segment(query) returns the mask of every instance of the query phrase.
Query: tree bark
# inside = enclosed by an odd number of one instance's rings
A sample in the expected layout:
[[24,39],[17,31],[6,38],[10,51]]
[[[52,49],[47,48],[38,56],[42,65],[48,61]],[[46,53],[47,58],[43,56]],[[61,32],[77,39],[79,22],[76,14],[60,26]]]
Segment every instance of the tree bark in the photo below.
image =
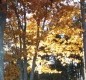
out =
[[83,76],[83,80],[86,80],[86,24],[85,19],[86,21],[85,17],[86,13],[85,12],[85,8],[84,10],[85,6],[85,0],[81,0],[81,11],[82,23],[83,31],[84,29],[83,36],[83,43],[84,55],[83,60],[84,64],[83,73],[82,72]]
[[[27,72],[27,56],[26,43],[26,9],[24,8],[26,8],[24,4],[23,6],[24,10],[24,22],[25,26],[24,24],[23,35],[23,50],[25,55],[24,56],[24,67],[23,65],[24,69],[24,80],[27,80],[28,79]],[[23,2],[21,3],[23,4]]]
[[32,65],[32,69],[30,77],[30,80],[34,80],[34,73],[35,67],[35,63],[37,56],[37,52],[36,52],[34,57],[33,60]]
[[3,41],[4,29],[6,22],[6,14],[5,14],[2,12],[0,12],[0,80],[4,80],[4,54],[3,45]]
[[84,67],[83,71],[85,72],[83,72],[84,76],[83,74],[84,80],[86,80],[86,30],[83,34],[83,41],[84,53],[84,58],[83,59],[84,63]]
[[24,69],[24,80],[28,80],[27,73],[27,59],[28,58],[24,57],[24,67],[23,65]]
[[26,31],[25,29],[23,36],[23,45],[24,57],[23,64],[23,68],[24,74],[23,72],[24,76],[23,74],[24,78],[24,80],[27,80],[27,55],[26,46],[26,42],[25,44],[26,40],[26,35],[25,37],[26,33]]

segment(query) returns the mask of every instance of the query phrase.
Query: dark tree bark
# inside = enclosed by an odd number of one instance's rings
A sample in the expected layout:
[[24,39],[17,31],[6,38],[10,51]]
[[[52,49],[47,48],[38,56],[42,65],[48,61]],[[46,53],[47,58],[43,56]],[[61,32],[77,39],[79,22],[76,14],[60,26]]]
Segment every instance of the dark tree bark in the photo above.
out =
[[34,73],[35,67],[35,65],[37,56],[37,52],[36,52],[33,59],[32,65],[32,69],[30,77],[30,80],[34,80],[34,76],[35,72]]
[[84,67],[82,71],[84,72],[82,73],[83,75],[83,80],[86,80],[86,21],[85,23],[86,19],[85,17],[86,15],[85,9],[86,10],[85,8],[86,4],[85,5],[85,0],[81,0],[80,4],[81,2],[81,10],[82,22],[82,26],[84,30],[83,35],[83,43],[84,55],[83,61],[84,63]]
[[3,41],[4,29],[6,22],[6,14],[4,12],[0,11],[0,80],[4,80],[4,56],[3,45]]

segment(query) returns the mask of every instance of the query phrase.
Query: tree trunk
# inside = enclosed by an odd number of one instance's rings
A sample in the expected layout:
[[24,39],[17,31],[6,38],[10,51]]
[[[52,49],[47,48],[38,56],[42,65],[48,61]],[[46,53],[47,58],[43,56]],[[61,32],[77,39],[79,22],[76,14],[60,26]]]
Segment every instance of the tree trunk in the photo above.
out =
[[4,29],[6,22],[6,14],[5,14],[2,12],[0,12],[0,80],[4,80],[4,57],[3,44],[3,39]]
[[86,80],[86,28],[85,15],[86,15],[85,10],[85,0],[81,0],[81,10],[82,22],[82,26],[84,30],[83,35],[83,43],[84,55],[83,62],[84,62],[83,75],[83,80]]
[[[24,22],[25,26],[24,24],[23,35],[23,50],[25,55],[24,56],[24,63],[23,65],[24,69],[24,80],[27,80],[28,76],[27,75],[27,56],[26,43],[26,12],[25,5],[23,5],[24,9]],[[23,3],[22,2],[22,4],[23,4]]]
[[[34,80],[34,73],[36,62],[37,55],[39,43],[39,24],[38,22],[37,31],[37,36],[36,45],[35,54],[33,58],[32,67],[31,75],[30,76],[30,80]],[[40,22],[40,21],[39,20],[39,22]]]
[[[18,56],[20,56],[18,60],[18,65],[20,70],[20,74],[19,79],[21,80],[25,79],[23,77],[24,74],[23,69],[23,60],[21,59],[22,47],[22,39],[21,41],[22,37],[21,39],[21,33],[19,36],[20,48],[20,55]],[[18,21],[18,28],[20,32],[20,23]]]
[[34,80],[34,76],[35,64],[36,59],[37,55],[37,53],[36,51],[34,58],[33,57],[32,69],[30,77],[30,80]]
[[23,67],[23,80],[27,80],[27,57],[26,44],[26,28],[23,32],[23,39],[22,37],[23,45],[23,53],[24,51],[23,55],[24,54]]
[[86,30],[83,34],[83,41],[84,53],[84,76],[83,74],[84,80],[86,80]]
[[28,80],[27,77],[28,79],[27,74],[27,59],[28,58],[24,57],[24,65],[23,63],[24,71],[24,80]]
[[23,60],[19,59],[17,61],[19,67],[20,73],[19,80],[23,80],[23,73],[24,75],[23,70]]

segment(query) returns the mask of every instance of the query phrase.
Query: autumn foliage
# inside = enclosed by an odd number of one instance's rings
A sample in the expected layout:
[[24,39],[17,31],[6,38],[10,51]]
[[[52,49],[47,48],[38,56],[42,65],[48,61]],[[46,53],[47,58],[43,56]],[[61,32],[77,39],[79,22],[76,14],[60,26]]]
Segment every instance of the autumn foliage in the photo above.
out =
[[[26,57],[27,61],[28,66],[25,68],[27,68],[27,72],[28,74],[31,72],[32,68],[32,63],[35,55],[37,54],[35,62],[35,68],[34,72],[38,72],[38,74],[47,73],[51,73],[51,74],[55,73],[59,74],[63,74],[64,70],[63,68],[65,68],[65,69],[72,63],[76,63],[74,64],[80,65],[82,64],[83,50],[82,38],[83,28],[82,30],[80,21],[78,21],[80,17],[80,10],[77,6],[69,4],[71,3],[66,1],[65,5],[64,2],[66,0],[18,0],[17,2],[9,0],[7,12],[7,22],[4,33],[4,49],[6,54],[4,59],[6,64],[5,67],[5,80],[19,80],[20,75],[21,71],[21,67],[20,67],[21,65],[23,70],[24,68],[24,64],[25,59]],[[51,65],[51,61],[49,60],[49,56],[54,56],[56,63],[56,68],[55,66],[52,70]],[[62,67],[62,68],[58,68],[57,62],[59,62],[60,67]],[[31,16],[27,18],[27,14],[31,14]],[[80,68],[81,70],[81,67],[80,67],[78,68],[77,69],[77,73]],[[46,56],[46,54],[48,56],[48,60]],[[20,61],[21,63],[21,64],[19,63]],[[23,71],[22,75],[24,73]]]

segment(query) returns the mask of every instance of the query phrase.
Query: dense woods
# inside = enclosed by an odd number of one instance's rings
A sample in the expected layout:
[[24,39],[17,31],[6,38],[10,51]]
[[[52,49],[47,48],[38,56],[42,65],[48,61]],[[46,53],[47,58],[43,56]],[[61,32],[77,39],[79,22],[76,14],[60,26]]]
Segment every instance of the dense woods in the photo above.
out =
[[85,0],[80,0],[82,1],[76,0],[0,0],[0,80],[86,80],[85,74],[86,68],[86,41],[85,37],[86,33],[85,28],[86,22],[85,24],[86,9]]

